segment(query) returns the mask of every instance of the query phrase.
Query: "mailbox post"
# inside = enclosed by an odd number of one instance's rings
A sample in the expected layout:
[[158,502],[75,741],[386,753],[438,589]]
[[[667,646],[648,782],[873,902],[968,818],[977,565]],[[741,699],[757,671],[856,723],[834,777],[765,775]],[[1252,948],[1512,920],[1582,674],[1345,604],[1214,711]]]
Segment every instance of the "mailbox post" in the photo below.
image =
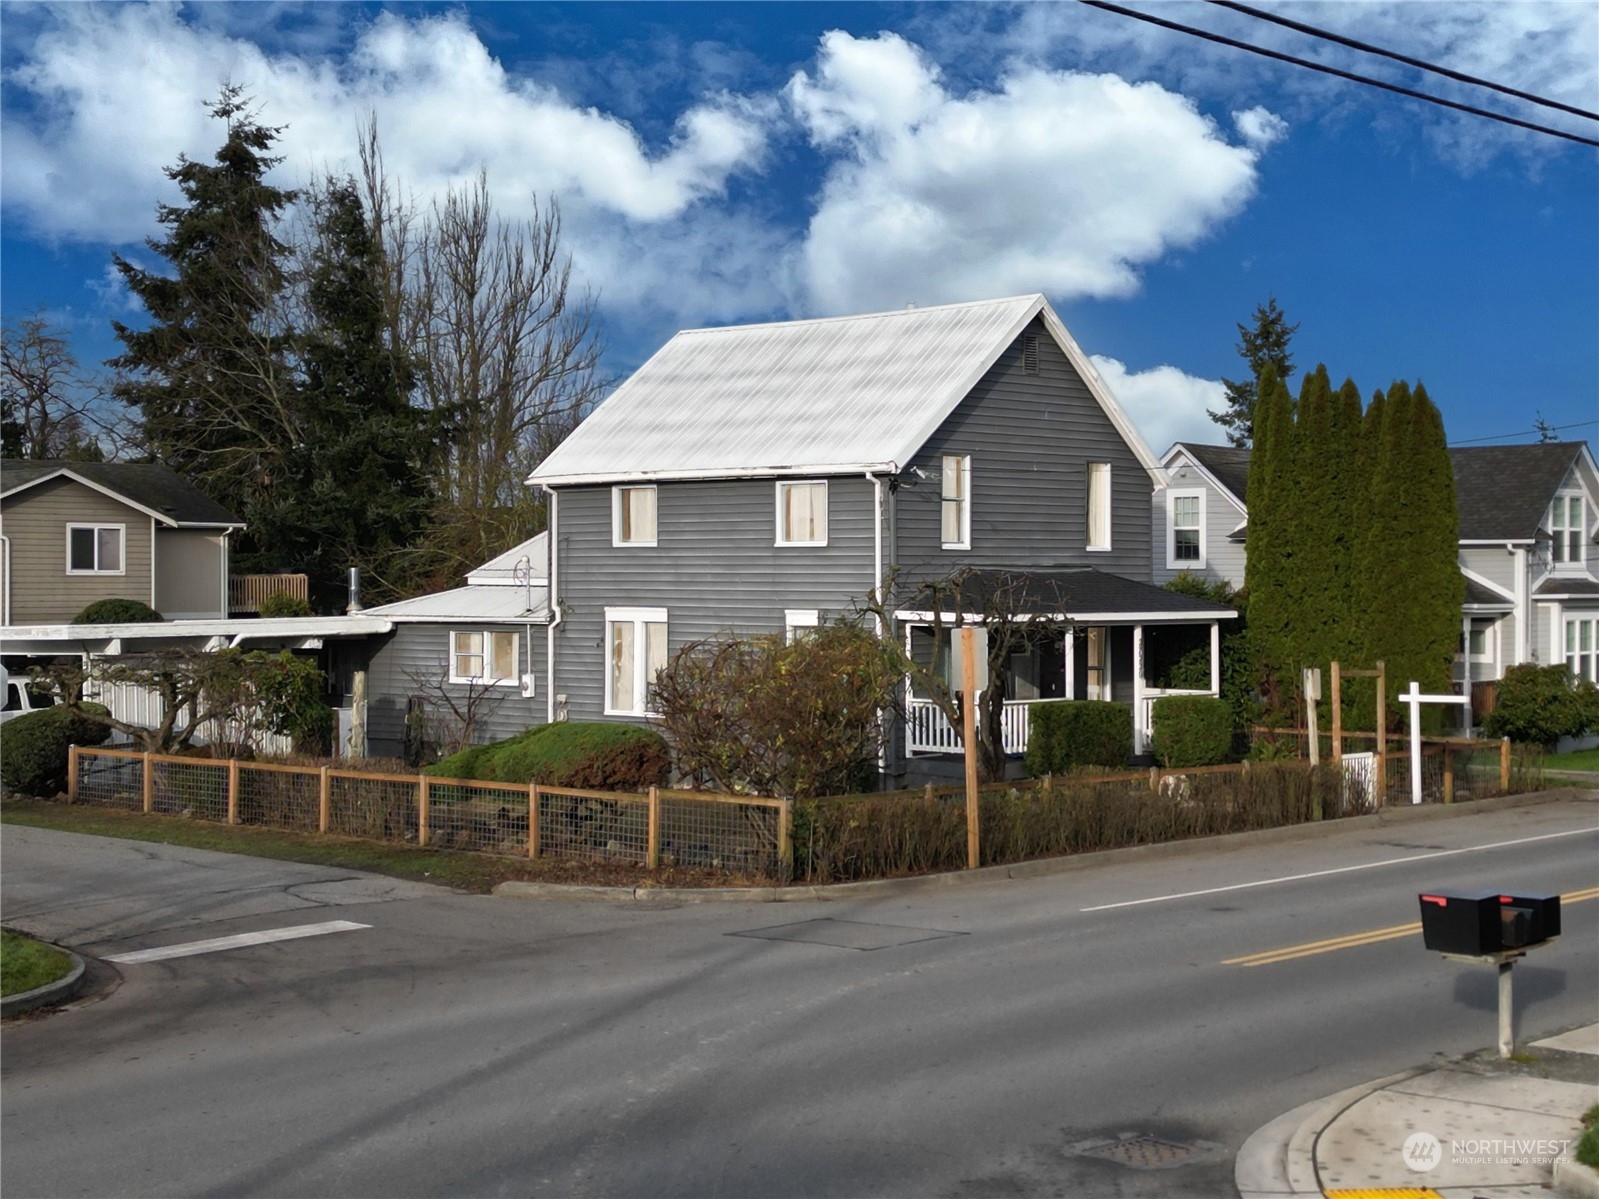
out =
[[1529,950],[1549,943],[1560,935],[1560,897],[1556,894],[1533,893],[1514,895],[1491,889],[1427,892],[1419,894],[1425,948],[1438,952],[1447,960],[1496,965],[1498,973],[1498,1048],[1501,1059],[1511,1057],[1514,1046],[1512,971],[1514,963]]

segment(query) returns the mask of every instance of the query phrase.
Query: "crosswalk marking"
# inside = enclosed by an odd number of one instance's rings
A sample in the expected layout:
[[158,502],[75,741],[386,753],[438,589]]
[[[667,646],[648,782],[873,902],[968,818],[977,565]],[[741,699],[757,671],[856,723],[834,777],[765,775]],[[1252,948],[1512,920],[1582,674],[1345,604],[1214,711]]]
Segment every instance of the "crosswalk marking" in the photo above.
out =
[[136,964],[210,953],[256,945],[368,928],[372,926],[349,921],[337,920],[320,923],[286,927],[111,955],[102,960],[115,963]]

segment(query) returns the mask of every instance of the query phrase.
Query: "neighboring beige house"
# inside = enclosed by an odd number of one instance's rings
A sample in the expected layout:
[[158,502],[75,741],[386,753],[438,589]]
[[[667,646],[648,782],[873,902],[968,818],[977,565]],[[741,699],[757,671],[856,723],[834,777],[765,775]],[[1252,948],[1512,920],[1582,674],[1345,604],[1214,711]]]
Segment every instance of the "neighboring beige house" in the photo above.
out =
[[170,470],[158,465],[8,460],[0,462],[0,626],[65,624],[93,600],[123,598],[146,602],[167,620],[227,618],[229,611],[229,537],[244,523]]

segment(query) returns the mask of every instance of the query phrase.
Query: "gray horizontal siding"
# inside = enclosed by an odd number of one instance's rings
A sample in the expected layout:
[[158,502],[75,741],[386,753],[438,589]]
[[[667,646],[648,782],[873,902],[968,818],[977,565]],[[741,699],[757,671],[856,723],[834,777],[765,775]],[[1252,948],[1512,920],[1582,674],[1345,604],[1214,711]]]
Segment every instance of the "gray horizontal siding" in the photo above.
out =
[[829,478],[829,544],[819,547],[776,547],[776,489],[773,480],[724,480],[660,483],[657,492],[657,546],[612,547],[610,486],[561,489],[558,499],[559,568],[557,586],[562,622],[557,631],[556,691],[567,696],[566,712],[572,720],[604,719],[605,648],[604,611],[607,607],[667,608],[669,653],[694,640],[721,635],[782,631],[784,609],[817,609],[826,614],[848,612],[873,584],[873,486],[861,476]]
[[1163,585],[1184,571],[1212,582],[1226,581],[1236,588],[1243,587],[1246,560],[1244,543],[1229,540],[1229,535],[1244,519],[1243,514],[1215,488],[1190,474],[1189,478],[1175,478],[1170,491],[1179,492],[1203,491],[1204,523],[1203,545],[1205,560],[1203,567],[1168,566],[1168,489],[1157,490],[1152,497],[1152,556],[1153,582]]
[[[996,362],[927,443],[911,465],[934,476],[923,480],[913,470],[904,475],[895,497],[895,548],[906,579],[939,578],[966,564],[1000,568],[1087,566],[1141,581],[1151,580],[1150,476],[1041,322],[1036,320]],[[941,549],[940,487],[936,479],[944,453],[972,456],[971,549],[963,551]],[[1112,550],[1087,551],[1087,470],[1096,461],[1112,465]],[[1022,338],[1030,334],[1039,337],[1039,371],[1029,375],[1022,366]]]
[[535,697],[523,698],[515,685],[478,690],[487,697],[481,701],[473,738],[477,744],[506,739],[545,721],[547,699],[544,693],[546,632],[543,625],[533,625],[530,646],[527,626],[463,622],[457,625],[438,623],[402,623],[388,635],[368,641],[368,749],[373,756],[397,757],[401,756],[407,700],[414,695],[424,696],[431,714],[442,719],[448,717],[439,686],[463,705],[471,689],[447,682],[451,634],[455,631],[513,632],[520,636],[521,671],[532,671],[538,679]]
[[[5,502],[0,529],[10,541],[10,615],[13,625],[65,623],[91,602],[108,598],[127,598],[154,605],[151,582],[151,517],[70,479],[58,479],[39,484]],[[126,525],[124,571],[119,575],[67,574],[67,524]]]

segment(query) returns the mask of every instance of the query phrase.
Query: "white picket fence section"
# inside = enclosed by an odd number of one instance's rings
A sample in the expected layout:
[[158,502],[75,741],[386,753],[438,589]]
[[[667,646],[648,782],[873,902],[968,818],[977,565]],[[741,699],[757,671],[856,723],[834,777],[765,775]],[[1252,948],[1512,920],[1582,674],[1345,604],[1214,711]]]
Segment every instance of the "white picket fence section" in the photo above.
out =
[[[164,704],[159,694],[153,690],[126,683],[102,683],[87,697],[106,706],[116,719],[145,728],[152,728],[159,724],[164,715]],[[203,723],[194,741],[201,744],[223,743],[236,744],[244,740],[245,728],[234,720],[214,720]],[[279,734],[259,733],[248,738],[256,752],[276,755],[291,753],[292,739]],[[114,734],[113,742],[125,740],[120,734]]]

